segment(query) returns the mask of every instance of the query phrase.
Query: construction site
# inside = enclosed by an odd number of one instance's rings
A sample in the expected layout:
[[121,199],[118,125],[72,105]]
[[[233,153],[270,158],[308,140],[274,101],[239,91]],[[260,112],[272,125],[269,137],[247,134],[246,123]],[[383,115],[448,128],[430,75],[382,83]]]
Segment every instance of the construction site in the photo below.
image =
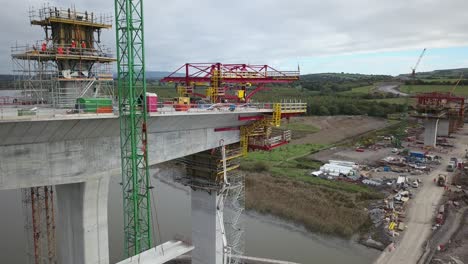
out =
[[[17,190],[21,197],[11,198],[22,204],[22,224],[25,234],[23,263],[191,263],[195,264],[304,263],[330,263],[330,259],[311,259],[304,251],[314,252],[305,241],[317,243],[317,250],[336,255],[335,263],[363,263],[371,258],[376,264],[419,263],[463,263],[467,261],[468,181],[468,131],[465,125],[465,97],[453,94],[460,81],[448,92],[404,94],[404,111],[394,120],[364,116],[306,117],[311,105],[298,98],[278,98],[269,102],[255,100],[257,96],[278,86],[292,86],[302,78],[299,70],[279,70],[272,66],[243,63],[186,63],[158,81],[174,88],[176,97],[163,98],[147,89],[147,67],[145,55],[143,1],[115,0],[115,15],[98,14],[92,11],[47,5],[29,10],[29,24],[44,32],[43,38],[23,45],[16,44],[11,50],[15,86],[14,93],[0,96],[0,191]],[[328,235],[337,235],[350,239],[327,244],[312,236],[314,231]],[[101,39],[105,32],[116,33],[116,48],[107,48]],[[425,48],[412,69],[409,82],[415,82],[417,69],[425,54]],[[283,230],[306,233],[295,244]],[[321,201],[310,198],[318,194],[337,203],[324,203],[319,211]],[[261,248],[260,244],[268,245],[268,240],[283,240],[284,245]],[[350,237],[369,248],[357,250]],[[346,244],[340,254],[333,244]],[[249,233],[258,233],[254,239],[247,239]],[[332,193],[331,186],[344,193]],[[353,216],[352,221],[344,218],[345,214]]]

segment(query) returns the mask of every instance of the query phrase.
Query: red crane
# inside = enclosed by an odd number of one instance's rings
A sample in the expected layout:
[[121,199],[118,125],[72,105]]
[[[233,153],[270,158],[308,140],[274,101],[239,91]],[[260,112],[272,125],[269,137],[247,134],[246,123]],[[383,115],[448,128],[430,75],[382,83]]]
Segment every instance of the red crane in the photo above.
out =
[[[171,74],[160,81],[168,83],[172,82],[177,84],[177,88],[180,96],[187,96],[194,95],[204,98],[208,98],[213,102],[221,102],[226,99],[231,100],[236,100],[242,102],[248,102],[251,97],[256,93],[265,89],[265,84],[284,83],[290,83],[299,80],[300,71],[280,71],[266,65],[232,64],[210,63],[187,63],[179,68]],[[205,94],[197,93],[195,90],[199,87],[208,87]],[[247,88],[253,86],[254,90],[247,91]],[[228,92],[234,90],[237,94],[229,94]]]

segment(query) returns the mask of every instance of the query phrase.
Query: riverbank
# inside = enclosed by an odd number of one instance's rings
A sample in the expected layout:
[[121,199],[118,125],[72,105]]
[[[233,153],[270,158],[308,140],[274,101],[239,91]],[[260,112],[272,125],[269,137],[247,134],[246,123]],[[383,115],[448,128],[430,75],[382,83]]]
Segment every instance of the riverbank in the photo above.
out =
[[[383,198],[382,194],[370,187],[342,181],[332,181],[310,176],[310,171],[318,169],[323,163],[310,158],[310,155],[329,148],[336,143],[365,134],[378,128],[382,129],[390,125],[386,120],[361,116],[357,117],[337,116],[339,117],[303,117],[292,120],[288,127],[293,130],[294,138],[291,145],[285,146],[270,152],[259,152],[249,153],[248,157],[243,160],[241,169],[246,172],[246,208],[266,214],[270,214],[303,225],[308,231],[346,238],[350,238],[354,235],[367,232],[372,225],[368,215],[367,208],[372,201]],[[345,137],[339,131],[346,130]],[[321,139],[327,134],[326,140]],[[294,128],[299,128],[296,132]]]
[[249,173],[246,177],[246,208],[249,210],[254,210],[260,213],[274,215],[286,220],[301,224],[309,231],[349,238],[355,234],[366,230],[370,227],[371,223],[366,211],[369,199],[380,198],[379,194],[363,186],[352,186],[346,183],[338,182],[333,182],[334,186],[324,183],[332,183],[327,181],[322,182],[306,182],[284,177],[273,176],[267,173]]

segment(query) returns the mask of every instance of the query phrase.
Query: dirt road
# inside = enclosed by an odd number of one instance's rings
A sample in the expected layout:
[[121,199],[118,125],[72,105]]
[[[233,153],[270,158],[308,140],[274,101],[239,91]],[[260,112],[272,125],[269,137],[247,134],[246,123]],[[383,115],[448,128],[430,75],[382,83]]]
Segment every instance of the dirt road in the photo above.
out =
[[379,91],[387,93],[390,93],[401,96],[408,96],[408,94],[400,92],[398,89],[399,85],[391,84],[383,84],[376,88],[379,90]]
[[444,191],[444,189],[435,185],[432,180],[440,173],[445,173],[445,164],[452,156],[460,158],[464,156],[464,152],[467,147],[468,141],[467,134],[468,130],[467,126],[456,135],[457,139],[456,148],[446,155],[442,155],[444,159],[444,163],[436,170],[426,177],[422,177],[423,184],[419,192],[411,202],[410,207],[407,212],[407,228],[395,250],[391,252],[385,250],[380,257],[376,260],[375,264],[416,264],[423,253],[423,247],[432,231],[431,230],[436,210]]

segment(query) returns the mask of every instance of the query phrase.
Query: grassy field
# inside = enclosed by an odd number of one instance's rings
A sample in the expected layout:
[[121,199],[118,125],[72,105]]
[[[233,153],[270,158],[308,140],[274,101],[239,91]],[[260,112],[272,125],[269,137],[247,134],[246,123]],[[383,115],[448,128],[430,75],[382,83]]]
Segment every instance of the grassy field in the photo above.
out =
[[[339,236],[348,238],[356,234],[364,232],[371,227],[369,218],[365,210],[371,201],[384,198],[382,194],[368,186],[341,181],[326,180],[309,175],[312,171],[318,170],[322,163],[311,159],[310,154],[331,146],[320,144],[299,144],[297,145],[287,145],[269,152],[250,152],[241,163],[241,170],[246,171],[246,208],[262,213],[271,214],[303,225],[310,231]],[[354,146],[357,142],[366,141],[379,135],[386,135],[398,129],[399,122],[392,126],[365,134],[362,138],[357,136],[350,144]],[[309,131],[306,133],[316,133],[319,128],[307,126],[303,123],[295,122],[288,125],[294,131]]]
[[343,237],[349,237],[366,229],[370,226],[370,221],[368,216],[364,209],[368,205],[366,201],[377,197],[365,192],[354,192],[342,191],[333,187],[329,187],[325,183],[318,185],[312,185],[306,182],[294,180],[286,177],[277,177],[264,173],[248,173],[246,180],[246,209],[255,210],[261,213],[274,215],[304,225],[309,231],[335,235]]
[[[405,104],[406,102],[406,98],[404,97],[398,97],[396,98],[375,99],[371,99],[372,101],[379,102],[385,102],[395,104]],[[409,104],[412,104],[416,102],[417,101],[413,98],[410,98],[409,100]]]
[[147,86],[147,91],[152,93],[156,93],[157,94],[159,98],[172,98],[177,96],[177,94],[174,84],[160,85],[153,83],[148,83]]
[[[404,85],[400,87],[400,91],[407,93],[409,92],[409,88],[411,87],[411,94],[421,93],[432,92],[449,92],[453,89],[454,85],[414,85],[410,86],[406,85]],[[462,96],[468,96],[468,88],[467,90],[465,86],[460,86],[455,89],[454,93],[457,95]]]
[[362,208],[366,207],[369,200],[381,198],[381,195],[369,187],[340,181],[331,181],[311,176],[310,172],[319,168],[322,163],[306,158],[310,154],[326,147],[326,145],[312,144],[304,144],[302,145],[289,145],[281,147],[270,152],[254,152],[245,157],[241,164],[241,169],[248,172],[246,183],[247,208],[263,213],[272,214],[302,224],[311,231],[347,237],[357,233],[369,226],[369,219],[366,212]]
[[369,86],[365,86],[354,88],[353,89],[349,91],[342,92],[339,94],[355,96],[364,95],[368,94],[368,93],[373,91],[375,88],[374,84]]
[[[460,79],[458,78],[441,78],[439,79],[421,79],[425,82],[450,82],[454,84]],[[461,79],[466,81],[468,79]]]

